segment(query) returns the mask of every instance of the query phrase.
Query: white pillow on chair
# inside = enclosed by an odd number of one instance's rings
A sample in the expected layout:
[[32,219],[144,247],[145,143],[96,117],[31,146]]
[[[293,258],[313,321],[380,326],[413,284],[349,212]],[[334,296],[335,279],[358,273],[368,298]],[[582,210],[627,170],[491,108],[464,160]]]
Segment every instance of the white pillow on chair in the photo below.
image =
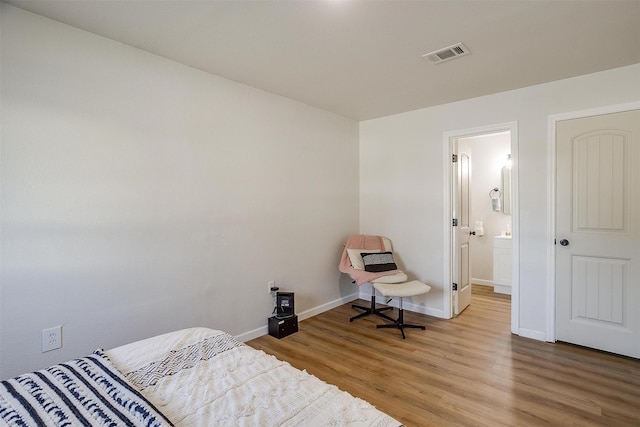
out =
[[381,251],[377,249],[351,249],[347,248],[347,251],[352,267],[359,270],[364,270],[364,263],[361,254],[364,253],[380,253]]

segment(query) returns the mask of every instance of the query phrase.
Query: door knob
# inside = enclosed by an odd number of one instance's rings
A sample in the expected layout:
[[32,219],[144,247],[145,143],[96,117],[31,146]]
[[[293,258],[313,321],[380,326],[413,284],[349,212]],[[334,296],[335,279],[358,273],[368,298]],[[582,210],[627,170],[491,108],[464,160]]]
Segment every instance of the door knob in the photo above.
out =
[[476,235],[476,231],[472,231],[471,230],[470,235]]
[[559,241],[560,245],[564,246],[568,246],[569,245],[569,241],[567,239],[563,239]]

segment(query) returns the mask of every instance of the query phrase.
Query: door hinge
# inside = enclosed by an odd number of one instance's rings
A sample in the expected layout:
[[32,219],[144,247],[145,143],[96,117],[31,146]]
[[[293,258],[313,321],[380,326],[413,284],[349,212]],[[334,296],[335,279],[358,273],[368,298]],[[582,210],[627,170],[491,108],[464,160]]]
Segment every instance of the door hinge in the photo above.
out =
[[457,225],[458,227],[458,219],[456,218],[455,217],[452,221],[452,226],[456,227]]
[[452,285],[452,289],[453,291],[457,291],[458,289],[458,285],[457,283],[453,283]]
[[452,157],[452,162],[455,163],[458,161],[458,156],[457,154],[453,154]]

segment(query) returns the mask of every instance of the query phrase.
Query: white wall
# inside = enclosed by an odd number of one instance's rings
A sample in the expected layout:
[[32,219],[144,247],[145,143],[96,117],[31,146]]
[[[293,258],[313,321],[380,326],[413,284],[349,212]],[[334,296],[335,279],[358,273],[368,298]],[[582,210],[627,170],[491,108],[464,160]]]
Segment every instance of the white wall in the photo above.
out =
[[[273,303],[265,288],[268,279],[295,293],[298,313],[348,298],[356,289],[337,272],[342,242],[358,228],[358,125],[354,121],[192,69],[170,61],[2,4],[1,38],[2,92],[0,328],[0,379],[88,353],[99,347],[108,348],[155,334],[197,325],[226,330],[233,334],[264,332]],[[63,324],[63,349],[41,354],[40,329]]]
[[636,101],[640,100],[640,64],[608,71],[386,117],[360,123],[360,228],[362,232],[385,234],[393,239],[395,248],[409,273],[433,286],[432,291],[415,304],[426,313],[444,313],[442,293],[445,273],[450,267],[443,264],[444,235],[443,230],[444,169],[450,166],[443,160],[447,149],[443,142],[443,133],[514,121],[518,122],[519,155],[515,161],[519,170],[520,255],[519,332],[527,336],[542,337],[546,335],[546,304],[547,254],[551,243],[547,237],[548,115]]

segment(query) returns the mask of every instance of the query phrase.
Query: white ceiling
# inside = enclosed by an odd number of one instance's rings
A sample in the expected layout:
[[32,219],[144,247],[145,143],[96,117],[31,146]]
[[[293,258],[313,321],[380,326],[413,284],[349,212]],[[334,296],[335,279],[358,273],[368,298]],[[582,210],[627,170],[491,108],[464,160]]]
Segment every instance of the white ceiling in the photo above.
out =
[[[640,0],[582,0],[566,1],[514,0],[489,1],[423,0],[297,0],[225,1],[185,0],[4,0],[12,5],[220,76],[358,120],[364,120],[618,67],[640,62]],[[460,42],[471,50],[470,54],[435,66],[421,55]]]

